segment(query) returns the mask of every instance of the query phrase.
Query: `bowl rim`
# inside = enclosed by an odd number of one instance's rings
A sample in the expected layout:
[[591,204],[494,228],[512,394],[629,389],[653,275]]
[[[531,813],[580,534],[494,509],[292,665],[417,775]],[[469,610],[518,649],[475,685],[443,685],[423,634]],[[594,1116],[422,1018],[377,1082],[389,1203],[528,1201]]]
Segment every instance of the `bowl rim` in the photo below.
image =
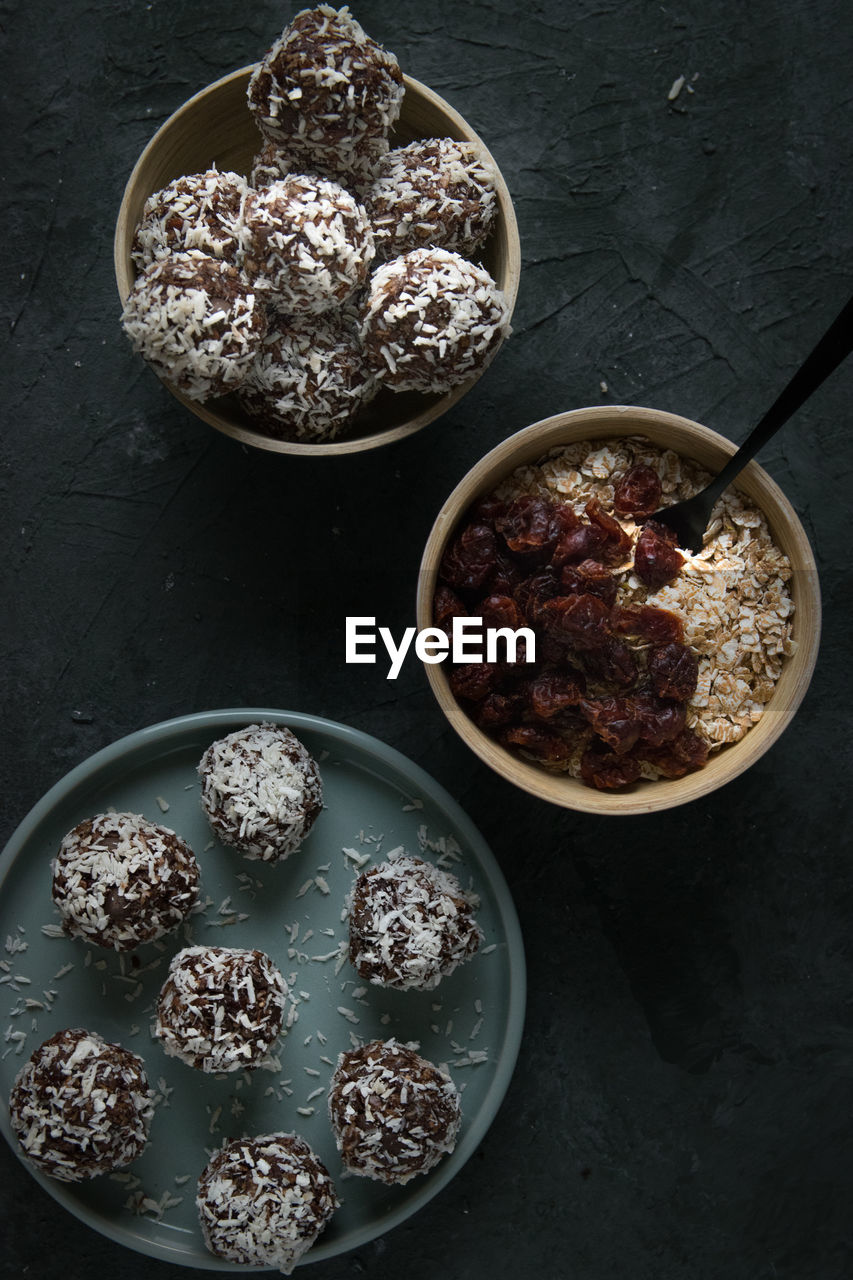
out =
[[[538,798],[568,809],[609,816],[646,814],[672,808],[706,796],[740,775],[773,745],[792,720],[807,691],[817,661],[821,629],[820,588],[814,554],[797,513],[774,480],[753,459],[738,477],[736,487],[745,490],[773,526],[768,504],[784,525],[788,556],[796,559],[795,587],[802,594],[796,613],[809,615],[810,623],[806,636],[796,635],[797,649],[786,660],[781,678],[761,718],[740,741],[722,749],[705,768],[678,779],[661,779],[624,792],[600,792],[565,774],[553,773],[510,753],[486,734],[464,712],[451,694],[443,664],[425,664],[429,685],[450,725],[474,753],[504,780]],[[524,427],[495,446],[463,476],[441,507],[426,541],[419,572],[416,601],[416,622],[419,630],[432,625],[432,603],[441,556],[451,534],[470,505],[519,466],[534,462],[553,449],[582,438],[602,439],[608,436],[643,435],[660,445],[649,432],[673,434],[672,450],[690,458],[690,443],[719,456],[720,465],[738,449],[736,444],[704,425],[671,412],[638,406],[616,404],[583,407],[556,414]],[[570,429],[571,439],[560,438]]]
[[[486,370],[487,365],[404,423],[358,437],[311,444],[276,439],[227,421],[206,407],[208,403],[192,400],[164,379],[159,379],[175,398],[196,417],[238,442],[269,452],[300,456],[331,456],[359,452],[389,444],[409,436],[443,415],[468,393]],[[122,307],[135,278],[127,263],[128,245],[135,229],[131,224],[130,210],[138,180],[165,137],[183,114],[192,110],[204,100],[243,79],[248,80],[258,64],[252,63],[230,72],[204,87],[185,101],[163,121],[141,152],[126,182],[118,210],[113,238],[113,264],[116,285]],[[507,280],[502,290],[507,301],[510,321],[514,311],[520,285],[521,255],[518,223],[509,189],[499,167],[484,141],[459,112],[437,93],[419,80],[403,73],[404,86],[446,116],[461,135],[476,144],[494,172],[497,197],[507,246],[506,263]]]

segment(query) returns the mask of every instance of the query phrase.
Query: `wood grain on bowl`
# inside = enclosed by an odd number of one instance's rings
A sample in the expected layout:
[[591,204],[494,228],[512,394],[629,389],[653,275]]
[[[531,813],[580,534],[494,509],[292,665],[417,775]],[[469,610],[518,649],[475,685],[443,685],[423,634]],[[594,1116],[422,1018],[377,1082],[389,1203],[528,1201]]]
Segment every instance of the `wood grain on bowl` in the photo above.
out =
[[[508,751],[474,724],[452,694],[443,664],[427,665],[427,676],[441,709],[455,730],[483,761],[513,785],[559,806],[604,815],[636,814],[663,810],[703,797],[736,777],[758,760],[788,727],[808,688],[817,658],[821,624],[820,593],[814,556],[798,516],[778,486],[758,464],[752,461],[738,478],[737,487],[763,512],[773,538],[792,564],[791,590],[795,607],[793,629],[796,651],[784,661],[780,678],[760,720],[739,741],[712,753],[705,767],[682,778],[637,783],[623,792],[598,792],[568,774],[550,772]],[[469,507],[519,467],[540,460],[552,449],[578,441],[642,435],[654,444],[694,460],[715,474],[735,451],[737,446],[717,433],[686,418],[652,409],[626,406],[579,408],[535,423],[503,441],[468,472],[442,507],[427,541],[421,565],[417,595],[417,628],[433,625],[432,606],[441,558],[454,530]]]
[[[262,140],[247,107],[246,91],[253,68],[249,65],[212,84],[187,101],[160,128],[143,151],[127,183],[117,219],[114,242],[115,277],[123,304],[136,277],[131,255],[132,240],[147,198],[178,176],[204,171],[211,166],[247,175]],[[364,451],[408,436],[449,411],[478,380],[479,372],[443,396],[384,391],[362,411],[353,432],[345,438],[315,445],[275,439],[256,430],[234,395],[206,403],[193,401],[168,387],[191,412],[210,425],[248,445],[282,453],[320,456]],[[479,257],[506,297],[511,316],[518,291],[521,259],[517,224],[508,188],[489,150],[463,117],[437,94],[413,78],[404,75],[405,93],[400,119],[391,136],[392,146],[400,146],[419,138],[442,136],[476,143],[495,170],[498,213],[496,224]]]

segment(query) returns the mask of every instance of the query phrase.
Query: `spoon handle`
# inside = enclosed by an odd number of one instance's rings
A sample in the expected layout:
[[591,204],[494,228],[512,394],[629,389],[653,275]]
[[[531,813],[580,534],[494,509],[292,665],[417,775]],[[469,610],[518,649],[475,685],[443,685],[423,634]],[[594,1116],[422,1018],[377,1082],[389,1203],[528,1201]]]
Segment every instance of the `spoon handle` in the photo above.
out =
[[715,497],[722,493],[732,479],[847,356],[853,348],[853,300],[851,298],[744,442],[709,487]]

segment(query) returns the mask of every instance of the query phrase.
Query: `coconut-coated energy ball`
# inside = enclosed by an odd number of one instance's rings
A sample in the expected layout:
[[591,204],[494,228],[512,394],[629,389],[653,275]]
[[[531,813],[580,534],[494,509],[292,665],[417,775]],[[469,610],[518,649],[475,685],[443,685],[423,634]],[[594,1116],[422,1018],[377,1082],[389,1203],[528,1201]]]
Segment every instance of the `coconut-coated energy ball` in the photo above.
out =
[[252,188],[260,189],[285,178],[291,174],[301,172],[303,168],[285,148],[277,143],[265,140],[253,159],[249,177],[249,184]]
[[455,1147],[461,1121],[460,1096],[453,1081],[414,1049],[391,1040],[376,1040],[340,1054],[329,1089],[329,1117],[343,1165],[352,1173],[393,1185],[402,1185],[431,1169]]
[[242,404],[255,423],[274,437],[307,443],[315,443],[334,439],[346,433],[361,408],[376,391],[377,381],[365,364],[362,349],[354,328],[346,324],[336,312],[321,316],[283,321],[268,332],[251,371],[239,394]]
[[469,257],[482,245],[494,224],[497,212],[494,169],[481,158],[480,150],[474,143],[445,138],[427,138],[389,151],[380,162],[377,177],[365,196],[365,206],[370,217],[378,256],[391,259],[411,250],[428,246],[447,249]]
[[342,154],[339,148],[315,145],[307,152],[292,140],[287,142],[265,141],[253,159],[249,181],[250,187],[261,188],[295,173],[314,174],[334,181],[361,200],[377,176],[381,162],[390,147],[386,138],[375,138],[365,135],[354,149]]
[[387,150],[387,135],[398,118],[404,94],[403,76],[395,56],[371,39],[345,7],[337,11],[328,4],[299,12],[267,53],[252,75],[248,90],[249,107],[263,135],[303,156],[301,167],[311,169],[316,162],[333,171],[357,172],[376,145]]
[[372,275],[360,334],[368,360],[381,377],[384,385],[395,391],[445,392],[484,369],[509,331],[509,310],[506,299],[485,269],[446,249],[415,249],[379,266]]
[[474,914],[480,903],[475,895],[463,891],[456,877],[431,863],[403,853],[365,871],[355,881],[347,901],[349,924],[349,958],[360,977],[374,984],[401,990],[430,990],[478,950],[483,936]]
[[202,806],[217,836],[225,843],[239,850],[247,859],[273,862],[286,858],[300,846],[321,811],[323,799],[322,784],[317,764],[307,749],[286,726],[262,723],[239,729],[213,743],[205,752],[198,767],[202,785],[201,800]]
[[191,911],[197,899],[199,871],[193,851],[176,833],[137,814],[109,812],[83,821],[65,836],[52,863],[52,896],[61,916],[65,933],[121,952],[159,938],[177,927]]
[[196,249],[213,257],[239,264],[242,253],[243,204],[249,186],[240,174],[212,168],[204,172],[177,178],[147,199],[141,220],[134,237],[132,256],[138,270],[169,253]]
[[193,946],[179,951],[173,958],[158,1000],[156,1019],[151,1034],[161,1042],[166,1053],[205,1073],[223,1073],[263,1066],[282,1028],[288,987],[276,964],[262,951],[236,948]]
[[134,348],[163,377],[191,399],[201,400],[229,392],[244,380],[267,326],[266,316],[245,276],[232,264],[196,250],[172,254],[147,266],[137,277],[126,302],[122,318],[123,327]]
[[249,194],[246,203],[246,246],[245,269],[259,295],[284,314],[318,314],[342,306],[366,281],[375,253],[372,234],[366,212],[346,190],[331,180],[306,174],[293,174]]
[[10,1096],[10,1123],[28,1160],[43,1173],[64,1182],[79,1182],[123,1168],[135,1160],[146,1147],[154,1106],[142,1059],[118,1045],[106,1042],[99,1034],[82,1029],[60,1030],[39,1047],[17,1075]]
[[287,1276],[324,1228],[339,1204],[331,1176],[305,1140],[293,1133],[275,1133],[229,1141],[213,1155],[199,1179],[196,1203],[206,1247],[218,1257],[243,1266],[274,1267]]

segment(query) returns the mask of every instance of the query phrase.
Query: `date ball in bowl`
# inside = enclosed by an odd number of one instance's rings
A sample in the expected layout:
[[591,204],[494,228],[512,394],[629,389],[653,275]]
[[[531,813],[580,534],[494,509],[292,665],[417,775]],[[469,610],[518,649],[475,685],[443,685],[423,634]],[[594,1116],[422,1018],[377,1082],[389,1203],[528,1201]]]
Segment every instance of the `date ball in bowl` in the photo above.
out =
[[[506,314],[487,353],[490,360],[507,335],[520,278],[520,244],[509,189],[485,144],[462,116],[441,97],[397,68],[395,60],[341,11],[318,20],[319,10],[298,15],[258,64],[241,69],[202,90],[172,114],[145,148],[128,181],[117,221],[114,246],[117,287],[124,307],[139,270],[139,228],[161,192],[176,192],[181,206],[175,213],[184,243],[224,246],[232,229],[223,190],[234,191],[244,179],[250,186],[242,212],[256,210],[256,229],[264,234],[269,198],[255,198],[270,185],[303,174],[341,185],[374,222],[370,229],[386,260],[416,242],[418,211],[432,204],[434,191],[445,192],[427,234],[429,243],[450,251],[461,251],[494,282]],[[170,378],[162,360],[153,365],[174,396],[202,421],[245,444],[279,453],[326,456],[372,449],[418,431],[451,410],[482,375],[488,360],[463,361],[452,384],[435,386],[422,378],[416,390],[383,386],[360,403],[354,416],[331,432],[305,432],[298,423],[254,415],[252,398],[240,393],[252,383],[252,360],[206,382],[197,375],[194,351],[181,356],[194,378]],[[251,277],[259,247],[239,224],[234,230],[234,262]],[[368,254],[353,223],[355,253],[348,253],[346,283],[354,282]],[[162,224],[174,219],[158,205],[155,226],[144,240],[163,247]],[[271,308],[270,331],[282,320],[275,298],[257,299],[259,309]],[[328,316],[313,287],[308,288],[309,310]],[[405,224],[412,233],[391,246],[391,226]],[[158,346],[136,334],[137,350],[162,354]],[[333,417],[336,407],[319,403],[317,421]],[[208,229],[185,226],[198,209]],[[301,283],[290,278],[285,287],[299,300]],[[189,192],[179,183],[187,174],[198,179]],[[352,338],[360,342],[358,317],[349,325]],[[415,154],[399,154],[415,142],[425,146]],[[379,265],[379,254],[368,263],[371,271]],[[321,239],[312,225],[306,235]]]
[[654,517],[656,510],[692,495],[720,470],[737,446],[689,419],[647,408],[609,406],[574,410],[534,424],[499,444],[466,475],[440,511],[423,554],[417,600],[417,626],[445,632],[449,652],[461,618],[481,618],[484,662],[446,660],[426,666],[433,692],[452,726],[481,759],[508,781],[554,804],[599,814],[634,814],[674,807],[712,792],[753,765],[788,727],[807,689],[815,665],[820,635],[820,595],[814,558],[800,520],[780,489],[756,463],[750,463],[714,509],[703,549],[694,557]]

